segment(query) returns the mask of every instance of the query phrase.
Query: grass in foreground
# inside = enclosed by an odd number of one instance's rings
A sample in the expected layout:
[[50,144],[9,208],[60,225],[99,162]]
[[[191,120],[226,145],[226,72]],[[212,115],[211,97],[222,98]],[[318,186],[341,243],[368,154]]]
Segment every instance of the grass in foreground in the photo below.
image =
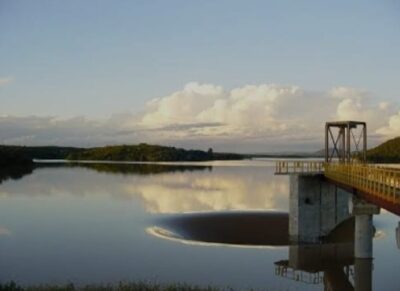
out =
[[189,285],[185,284],[169,284],[147,283],[145,282],[129,283],[122,282],[116,285],[106,284],[108,285],[92,285],[76,286],[71,283],[63,285],[50,285],[21,286],[14,282],[10,282],[6,283],[0,283],[0,291],[69,291],[93,291],[97,290],[104,291],[233,291],[233,289],[229,288],[202,287]]

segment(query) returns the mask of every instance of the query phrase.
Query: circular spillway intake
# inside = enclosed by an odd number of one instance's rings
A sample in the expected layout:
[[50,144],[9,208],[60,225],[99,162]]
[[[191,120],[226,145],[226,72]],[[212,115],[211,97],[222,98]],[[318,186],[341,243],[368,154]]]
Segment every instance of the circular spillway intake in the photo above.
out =
[[219,212],[195,213],[165,216],[159,219],[156,226],[149,227],[146,232],[161,238],[178,241],[186,243],[201,244],[226,245],[249,247],[261,247],[284,246],[288,245],[288,213],[269,211],[270,212],[252,211],[244,212]]

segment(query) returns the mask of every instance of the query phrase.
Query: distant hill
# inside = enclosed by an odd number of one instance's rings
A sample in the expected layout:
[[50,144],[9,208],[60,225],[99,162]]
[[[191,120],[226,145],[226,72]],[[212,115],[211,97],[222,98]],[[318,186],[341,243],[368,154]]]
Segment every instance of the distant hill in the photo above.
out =
[[128,145],[110,146],[94,148],[79,151],[72,153],[67,156],[67,160],[94,160],[117,161],[140,161],[144,162],[169,161],[196,161],[219,160],[232,160],[243,159],[244,155],[224,153],[215,153],[210,149],[209,151],[193,150],[187,150],[179,148],[155,145],[151,145],[142,143],[138,145]]
[[[322,150],[319,150],[310,154],[313,156],[316,157],[325,157],[325,149],[320,149]],[[328,152],[331,153],[332,153],[333,149],[331,148],[330,147]]]
[[399,163],[400,161],[400,137],[396,137],[396,138],[389,140],[374,148],[367,151],[367,160],[371,162],[380,163]]

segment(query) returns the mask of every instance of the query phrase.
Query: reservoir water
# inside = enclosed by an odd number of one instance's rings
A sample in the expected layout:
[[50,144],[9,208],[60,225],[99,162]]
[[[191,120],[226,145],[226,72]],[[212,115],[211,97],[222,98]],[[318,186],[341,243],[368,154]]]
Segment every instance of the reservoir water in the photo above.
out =
[[[0,175],[0,278],[2,282],[13,280],[24,285],[44,283],[116,283],[123,281],[180,282],[204,286],[231,287],[239,290],[249,288],[264,290],[330,290],[326,286],[337,286],[340,279],[354,285],[355,262],[352,251],[352,225],[350,221],[343,235],[344,240],[321,244],[293,246],[288,239],[289,199],[289,177],[274,175],[274,163],[269,160],[253,160],[200,163],[160,164],[96,164],[39,163],[32,169],[2,169]],[[380,214],[374,216],[375,235],[373,242],[374,258],[365,269],[364,278],[372,281],[372,290],[400,290],[400,251],[396,235],[399,231],[400,218],[382,209]],[[307,257],[307,264],[295,262],[291,259],[295,250],[298,257]],[[344,276],[334,276],[328,270],[343,270]]]

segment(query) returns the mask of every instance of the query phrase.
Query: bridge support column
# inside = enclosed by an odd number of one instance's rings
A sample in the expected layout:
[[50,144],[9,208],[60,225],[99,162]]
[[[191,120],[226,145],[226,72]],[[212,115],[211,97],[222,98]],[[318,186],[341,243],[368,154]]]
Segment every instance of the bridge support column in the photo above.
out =
[[354,249],[355,258],[365,259],[369,259],[373,257],[373,246],[372,242],[374,234],[373,219],[373,214],[379,214],[380,209],[375,205],[368,203],[363,200],[356,198],[352,199],[352,205],[349,207],[352,208],[352,213],[355,217],[355,243],[354,241],[355,251]]
[[362,214],[364,215],[356,215],[355,218],[355,258],[372,258],[373,252],[372,248],[373,228],[372,219],[372,215]]

